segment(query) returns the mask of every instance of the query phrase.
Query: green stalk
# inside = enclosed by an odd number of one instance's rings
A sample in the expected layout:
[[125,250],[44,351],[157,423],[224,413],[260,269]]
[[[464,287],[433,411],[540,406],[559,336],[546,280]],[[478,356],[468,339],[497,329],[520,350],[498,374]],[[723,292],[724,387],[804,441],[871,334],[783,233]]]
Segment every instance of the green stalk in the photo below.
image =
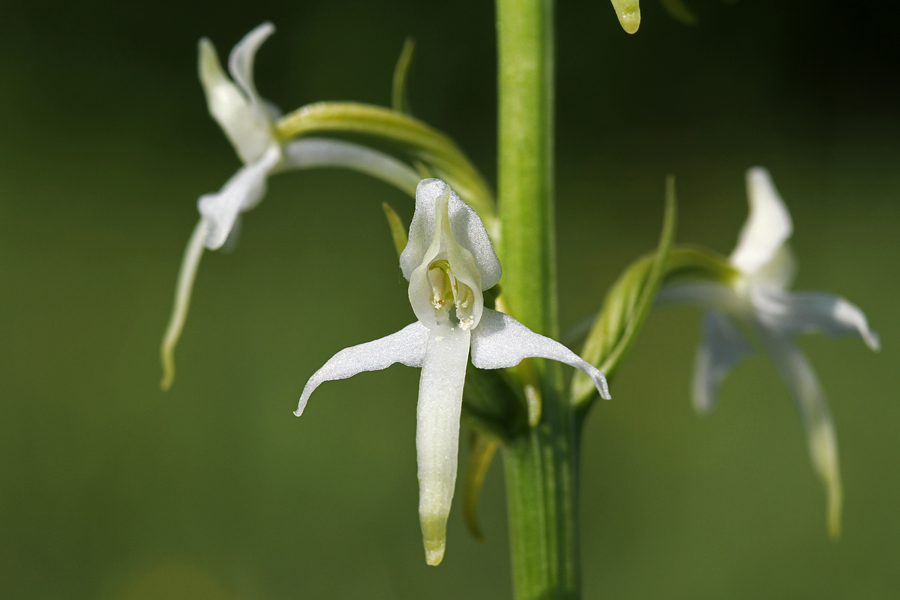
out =
[[[553,0],[497,0],[499,99],[499,195],[501,228],[500,252],[503,263],[502,298],[504,310],[535,331],[555,338],[558,334],[554,203],[554,151]],[[519,368],[522,381],[540,390],[542,404],[539,423],[506,443],[503,450],[515,595],[518,600],[576,599],[580,597],[579,549],[577,516],[576,453],[571,407],[563,399],[560,371],[553,364],[539,362]]]
[[493,195],[488,184],[467,157],[449,137],[419,120],[400,112],[378,106],[349,102],[321,102],[302,107],[280,118],[275,125],[275,131],[279,138],[285,142],[293,138],[311,134],[339,132],[367,135],[401,144],[431,166],[437,176],[445,180],[479,215],[490,226],[496,218]]
[[541,422],[526,435],[517,438],[503,447],[503,451],[515,599],[520,600],[577,600],[580,596],[580,555],[577,507],[577,454],[571,409],[568,403],[560,401],[560,395],[548,399],[545,395]]
[[554,204],[554,151],[553,0],[497,0],[499,103],[499,196],[502,229],[501,250],[504,271],[503,284],[504,305],[517,319],[536,332],[553,337],[557,336],[556,259]]

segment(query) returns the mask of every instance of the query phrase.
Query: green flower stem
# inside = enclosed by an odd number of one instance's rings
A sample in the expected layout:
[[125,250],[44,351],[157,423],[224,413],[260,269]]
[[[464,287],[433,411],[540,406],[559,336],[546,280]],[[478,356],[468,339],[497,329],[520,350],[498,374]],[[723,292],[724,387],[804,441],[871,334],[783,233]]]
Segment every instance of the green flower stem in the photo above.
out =
[[577,460],[571,407],[557,397],[549,398],[545,395],[541,422],[528,433],[503,446],[503,452],[515,596],[516,600],[577,600],[580,596],[580,549],[577,508]]
[[[504,310],[535,331],[555,338],[558,333],[554,199],[554,162],[553,0],[497,0],[499,103],[499,152],[498,163],[502,236],[499,247],[504,267],[502,299]],[[576,599],[580,596],[579,551],[576,503],[576,461],[572,413],[569,404],[562,401],[560,372],[555,366],[536,361],[533,367],[525,364],[518,372],[523,381],[539,387],[542,403],[539,423],[505,444],[503,451],[506,479],[511,554],[516,599],[524,600]]]
[[515,318],[536,332],[553,337],[557,336],[557,293],[555,259],[554,174],[554,151],[553,0],[497,0],[499,103],[499,179],[502,237],[500,247],[504,270],[503,283],[504,305]]
[[280,118],[275,126],[276,135],[285,142],[295,137],[326,132],[340,132],[361,134],[381,138],[398,144],[413,152],[416,158],[428,164],[434,170],[435,175],[445,180],[479,215],[489,228],[496,222],[496,209],[490,187],[479,172],[454,142],[444,134],[413,117],[387,108],[353,102],[323,102],[305,106]]

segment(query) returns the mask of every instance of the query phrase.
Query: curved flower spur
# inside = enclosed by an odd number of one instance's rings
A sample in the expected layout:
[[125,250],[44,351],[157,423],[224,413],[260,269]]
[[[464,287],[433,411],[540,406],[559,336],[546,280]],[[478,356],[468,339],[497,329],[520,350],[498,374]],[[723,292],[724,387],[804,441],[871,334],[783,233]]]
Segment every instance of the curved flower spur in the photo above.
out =
[[395,363],[421,368],[417,414],[416,441],[420,497],[419,511],[427,564],[436,565],[442,561],[445,547],[446,525],[455,486],[463,388],[470,351],[473,366],[483,369],[512,368],[528,357],[553,359],[588,373],[602,397],[610,399],[604,374],[560,343],[532,331],[511,317],[484,306],[483,292],[499,282],[502,270],[480,217],[440,179],[421,180],[417,188],[415,213],[410,227],[408,243],[400,258],[402,273],[409,283],[409,299],[418,321],[389,336],[339,351],[307,381],[294,415],[300,416],[314,390],[323,382],[348,378],[361,372],[385,369]]
[[864,314],[859,308],[842,297],[822,292],[792,292],[788,290],[796,271],[796,265],[787,243],[793,229],[792,220],[766,169],[757,166],[746,173],[750,214],[740,234],[738,244],[728,260],[737,276],[726,282],[695,282],[668,285],[662,289],[657,299],[659,303],[687,303],[705,307],[702,340],[696,356],[693,387],[693,403],[699,413],[708,413],[713,407],[719,386],[734,366],[754,350],[740,329],[743,324],[760,340],[795,399],[805,427],[809,452],[815,470],[825,485],[828,496],[828,527],[832,537],[839,537],[842,493],[836,436],[828,405],[812,366],[790,338],[800,333],[823,332],[832,335],[858,335],[873,350],[879,350],[879,337],[870,329]]
[[340,140],[309,137],[284,143],[275,133],[274,122],[280,115],[279,109],[258,94],[254,81],[254,64],[256,53],[263,43],[276,30],[271,23],[263,23],[245,36],[232,50],[228,63],[232,80],[225,75],[213,44],[205,38],[199,42],[198,70],[211,116],[216,120],[235,149],[243,165],[218,192],[204,195],[197,201],[201,217],[193,232],[184,255],[178,280],[173,311],[162,343],[161,352],[164,374],[161,386],[167,390],[174,377],[174,351],[186,318],[193,283],[204,249],[217,250],[234,237],[242,213],[255,207],[266,194],[268,176],[288,170],[327,167],[349,168],[380,179],[412,195],[420,178],[416,171],[394,157],[358,144]]

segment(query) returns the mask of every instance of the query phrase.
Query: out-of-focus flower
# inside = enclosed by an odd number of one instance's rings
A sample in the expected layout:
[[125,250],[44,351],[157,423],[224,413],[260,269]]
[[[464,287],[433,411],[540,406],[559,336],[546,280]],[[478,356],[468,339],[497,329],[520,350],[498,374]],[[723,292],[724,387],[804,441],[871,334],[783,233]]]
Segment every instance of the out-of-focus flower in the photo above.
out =
[[833,335],[858,334],[872,350],[879,350],[879,338],[870,328],[862,311],[844,298],[821,292],[792,292],[788,290],[796,271],[796,264],[786,243],[792,232],[791,218],[766,169],[757,167],[748,170],[747,179],[750,213],[729,261],[738,275],[727,282],[680,283],[664,287],[658,298],[659,303],[685,302],[707,308],[703,321],[703,339],[696,355],[693,389],[693,404],[700,413],[708,413],[714,405],[718,387],[733,367],[754,349],[740,329],[745,326],[759,339],[797,402],[806,431],[808,446],[814,468],[826,487],[828,498],[828,527],[832,537],[839,537],[842,493],[836,436],[828,405],[814,371],[806,358],[793,342],[792,337],[800,333],[821,332]]
[[214,250],[220,248],[235,231],[240,214],[256,206],[265,194],[269,175],[288,170],[321,167],[337,167],[353,169],[383,180],[413,195],[420,177],[410,166],[388,155],[354,143],[332,139],[308,138],[284,142],[275,135],[274,122],[281,112],[257,93],[253,75],[255,55],[260,46],[275,31],[272,23],[264,23],[249,33],[234,47],[229,58],[230,79],[225,74],[212,43],[205,38],[200,41],[198,67],[199,75],[207,100],[209,112],[219,124],[234,147],[243,165],[218,192],[204,195],[197,201],[201,218],[194,230],[185,253],[178,281],[173,312],[161,348],[164,372],[162,387],[167,390],[174,376],[173,353],[185,321],[193,283],[204,248]]
[[361,372],[385,369],[395,363],[421,368],[416,438],[420,494],[419,511],[427,564],[439,565],[445,550],[446,524],[455,487],[461,409],[465,374],[470,352],[473,366],[484,369],[498,369],[516,366],[526,357],[554,359],[579,369],[590,375],[602,397],[610,398],[603,374],[558,342],[535,333],[511,317],[484,306],[483,291],[499,283],[501,267],[485,228],[477,214],[440,179],[420,181],[416,194],[416,207],[406,247],[399,260],[404,277],[410,282],[408,296],[418,321],[389,336],[340,351],[310,378],[303,391],[295,414],[300,417],[313,391],[324,381],[345,379]]

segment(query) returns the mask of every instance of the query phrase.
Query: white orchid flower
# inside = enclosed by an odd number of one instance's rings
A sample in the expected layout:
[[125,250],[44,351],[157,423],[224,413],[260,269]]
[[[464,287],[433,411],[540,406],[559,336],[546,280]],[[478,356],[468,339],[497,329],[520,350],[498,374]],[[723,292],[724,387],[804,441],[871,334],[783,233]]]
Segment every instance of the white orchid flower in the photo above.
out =
[[483,292],[499,283],[501,267],[480,217],[441,180],[432,179],[420,181],[416,194],[416,206],[407,245],[400,258],[402,273],[409,282],[409,299],[418,320],[393,335],[340,351],[312,376],[304,388],[295,414],[300,417],[313,391],[323,382],[348,378],[361,372],[385,369],[395,363],[422,368],[419,386],[416,441],[420,492],[419,512],[427,563],[435,566],[441,562],[445,547],[446,525],[456,481],[459,427],[465,374],[470,352],[472,364],[479,369],[498,369],[516,366],[526,357],[540,357],[562,362],[588,373],[603,398],[610,398],[604,375],[560,343],[533,332],[508,315],[484,307]]
[[805,427],[813,467],[827,489],[829,533],[834,537],[839,536],[842,493],[836,436],[828,405],[814,371],[806,358],[793,342],[791,337],[800,333],[821,332],[833,335],[858,334],[872,350],[879,350],[879,338],[870,328],[862,311],[844,298],[821,292],[792,292],[788,290],[796,271],[796,265],[786,243],[793,230],[791,218],[766,169],[757,166],[747,172],[750,214],[741,232],[737,247],[728,259],[739,275],[729,284],[705,283],[684,283],[665,287],[657,298],[660,303],[683,302],[696,304],[708,308],[703,321],[703,339],[696,355],[693,389],[694,407],[703,414],[713,409],[718,388],[731,369],[754,349],[741,332],[740,326],[747,326],[759,338],[796,401]]
[[254,84],[253,69],[256,52],[264,41],[275,31],[272,23],[264,23],[249,33],[234,47],[229,58],[230,79],[225,75],[212,42],[204,38],[199,43],[199,75],[207,100],[209,112],[222,128],[244,164],[218,192],[202,196],[197,203],[201,218],[194,230],[185,253],[178,281],[173,312],[162,344],[162,358],[165,371],[162,386],[168,389],[174,375],[173,351],[185,322],[193,282],[204,248],[214,250],[222,247],[236,229],[240,214],[256,206],[265,194],[269,175],[288,170],[321,167],[337,167],[353,169],[383,180],[414,196],[420,176],[410,166],[388,155],[354,143],[330,139],[308,138],[282,143],[274,133],[274,122],[280,115],[279,109],[259,95]]

